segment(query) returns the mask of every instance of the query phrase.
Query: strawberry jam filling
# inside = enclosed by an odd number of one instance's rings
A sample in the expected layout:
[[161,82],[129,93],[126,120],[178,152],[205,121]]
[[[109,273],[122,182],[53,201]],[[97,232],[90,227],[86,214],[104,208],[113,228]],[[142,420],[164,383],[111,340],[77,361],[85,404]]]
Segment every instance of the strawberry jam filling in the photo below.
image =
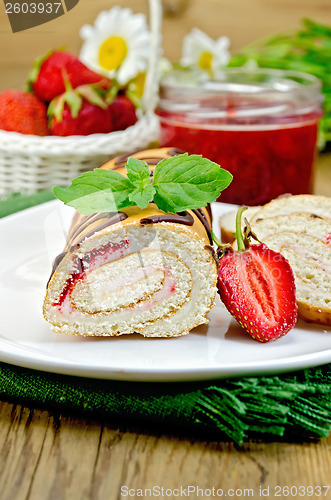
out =
[[127,240],[123,240],[117,244],[110,242],[88,253],[81,258],[76,255],[74,257],[74,266],[75,270],[67,280],[65,285],[57,301],[54,302],[52,306],[61,308],[65,300],[71,293],[78,281],[83,279],[86,273],[110,261],[119,259],[128,253],[129,243]]
[[[91,251],[81,258],[76,255],[74,257],[74,268],[75,270],[67,280],[59,297],[52,305],[57,308],[62,312],[71,310],[70,299],[71,294],[78,282],[84,280],[87,273],[109,262],[117,260],[129,253],[129,244],[128,240],[124,240],[117,244],[109,243]],[[163,268],[165,275],[162,289],[155,293],[151,299],[146,302],[140,304],[140,308],[147,310],[166,299],[170,295],[176,292],[176,283],[168,266]],[[148,276],[149,273],[156,269],[153,265],[144,269],[144,277]],[[140,278],[138,273],[133,277],[132,284]],[[117,285],[121,286],[120,281]]]

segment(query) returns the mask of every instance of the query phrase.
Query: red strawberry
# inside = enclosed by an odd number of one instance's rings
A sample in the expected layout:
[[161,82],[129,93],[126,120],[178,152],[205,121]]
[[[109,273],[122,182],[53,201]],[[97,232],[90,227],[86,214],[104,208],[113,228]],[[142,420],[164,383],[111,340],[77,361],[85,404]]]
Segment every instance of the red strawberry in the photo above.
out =
[[48,102],[65,92],[64,75],[70,82],[73,88],[85,84],[90,84],[97,83],[103,87],[107,87],[111,83],[109,79],[90,70],[76,56],[64,51],[52,51],[34,62],[33,69],[30,74],[28,80],[28,90],[33,92],[41,99]]
[[66,82],[67,90],[64,94],[55,98],[50,104],[48,110],[48,114],[50,121],[50,128],[53,134],[61,136],[80,135],[88,135],[96,133],[107,133],[113,131],[112,120],[108,105],[106,103],[92,86],[86,85],[80,86],[73,90],[68,82]]
[[135,106],[129,98],[124,95],[117,95],[115,99],[110,106],[111,113],[113,118],[114,130],[123,130],[136,123],[137,119]]
[[25,134],[44,136],[49,134],[47,119],[47,112],[45,104],[32,94],[19,90],[10,90],[4,90],[0,95],[0,129],[8,131],[13,131]]
[[243,208],[237,213],[237,233],[238,253],[229,247],[220,252],[219,273],[219,282],[218,282],[220,297],[229,311],[246,331],[255,339],[261,342],[265,342],[276,339],[285,334],[294,327],[297,317],[297,309],[294,278],[292,270],[287,260],[279,253],[271,250],[263,243],[249,246],[249,237],[253,234],[249,231],[243,239],[240,227]]

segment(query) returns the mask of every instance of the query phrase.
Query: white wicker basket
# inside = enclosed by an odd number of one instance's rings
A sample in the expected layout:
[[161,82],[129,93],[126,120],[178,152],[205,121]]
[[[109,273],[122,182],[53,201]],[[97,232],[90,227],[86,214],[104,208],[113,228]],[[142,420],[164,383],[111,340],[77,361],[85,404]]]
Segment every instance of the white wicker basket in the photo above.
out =
[[151,47],[149,65],[146,76],[146,80],[143,98],[143,111],[136,124],[123,131],[118,131],[107,134],[95,134],[87,136],[73,136],[65,137],[51,136],[41,137],[13,132],[0,131],[0,198],[6,198],[13,193],[19,193],[30,194],[39,190],[50,188],[56,185],[68,185],[73,178],[85,171],[93,169],[109,158],[131,151],[146,147],[158,138],[159,123],[154,111],[157,100],[158,86],[158,63],[161,47],[161,20],[162,16],[160,0],[149,0],[150,15]]

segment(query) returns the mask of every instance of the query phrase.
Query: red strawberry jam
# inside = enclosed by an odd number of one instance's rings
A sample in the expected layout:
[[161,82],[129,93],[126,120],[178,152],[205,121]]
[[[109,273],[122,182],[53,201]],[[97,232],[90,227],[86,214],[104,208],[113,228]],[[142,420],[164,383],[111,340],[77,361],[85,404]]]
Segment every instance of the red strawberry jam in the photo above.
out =
[[57,301],[52,304],[61,308],[61,307],[65,300],[72,291],[77,282],[85,276],[86,272],[91,271],[97,267],[113,260],[116,260],[124,255],[128,249],[129,245],[127,240],[123,240],[117,244],[111,242],[93,250],[85,255],[82,259],[77,256],[74,256],[74,264],[75,270],[68,279]]
[[293,72],[270,70],[254,70],[254,72],[240,68],[226,68],[218,78],[212,79],[200,72],[176,72],[165,77],[161,86],[161,96],[158,112],[161,124],[160,146],[173,146],[193,154],[200,154],[214,161],[233,174],[234,178],[230,186],[223,192],[219,201],[252,205],[263,204],[284,193],[298,194],[312,192],[313,166],[317,134],[317,123],[321,113],[321,98],[319,81],[312,76]]

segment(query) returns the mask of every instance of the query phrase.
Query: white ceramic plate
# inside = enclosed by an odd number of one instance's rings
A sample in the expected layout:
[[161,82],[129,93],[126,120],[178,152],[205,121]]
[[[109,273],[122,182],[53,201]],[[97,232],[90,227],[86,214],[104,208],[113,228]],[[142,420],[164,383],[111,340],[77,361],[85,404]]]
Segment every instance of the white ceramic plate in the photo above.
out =
[[[331,362],[331,330],[312,324],[301,322],[284,337],[268,344],[260,344],[246,335],[228,313],[218,299],[210,315],[210,324],[195,328],[188,336],[171,339],[146,339],[137,335],[114,338],[84,338],[54,334],[42,316],[42,304],[53,259],[62,250],[73,211],[55,200],[0,220],[0,361],[22,366],[52,372],[90,377],[138,381],[177,381],[207,379],[231,376],[277,373]],[[213,204],[215,227],[220,215],[231,209],[231,205]]]

